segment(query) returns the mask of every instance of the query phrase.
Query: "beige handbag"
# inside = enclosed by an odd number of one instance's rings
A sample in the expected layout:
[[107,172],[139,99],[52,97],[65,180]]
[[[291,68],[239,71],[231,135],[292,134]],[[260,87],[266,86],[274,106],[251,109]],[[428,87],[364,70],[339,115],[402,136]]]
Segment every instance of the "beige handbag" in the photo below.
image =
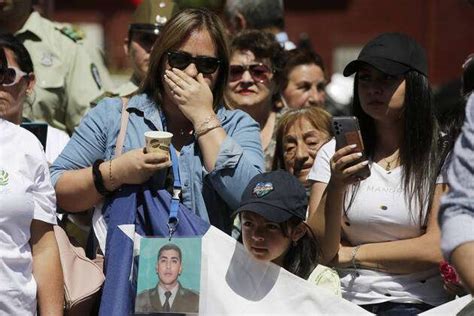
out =
[[83,248],[72,245],[64,230],[59,226],[55,225],[54,230],[59,250],[60,257],[64,280],[65,300],[65,315],[89,315],[91,310],[99,297],[102,285],[105,279],[101,263],[95,262],[86,257],[85,252]]
[[[100,297],[100,291],[105,279],[103,272],[103,263],[104,257],[98,253],[93,261],[87,257],[83,248],[72,244],[65,231],[59,226],[55,225],[54,230],[59,250],[64,281],[65,299],[65,315],[70,316],[81,315],[90,315],[91,310]],[[122,98],[122,104],[121,127],[116,143],[116,157],[120,156],[122,152],[125,135],[129,114],[126,110],[128,99]]]

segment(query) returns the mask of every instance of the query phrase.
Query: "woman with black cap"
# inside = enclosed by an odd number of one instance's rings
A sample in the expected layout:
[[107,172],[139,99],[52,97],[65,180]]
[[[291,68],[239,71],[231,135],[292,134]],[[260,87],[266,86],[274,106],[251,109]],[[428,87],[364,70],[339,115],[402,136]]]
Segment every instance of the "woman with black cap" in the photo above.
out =
[[[358,58],[347,65],[344,71],[345,77],[355,73],[353,105],[354,115],[358,118],[368,160],[354,164],[362,155],[351,144],[335,152],[335,140],[331,141],[321,148],[308,178],[313,181],[310,205],[310,216],[314,217],[316,238],[320,241],[325,263],[331,262],[338,269],[344,297],[374,313],[384,315],[414,315],[448,300],[437,267],[442,258],[439,248],[439,230],[436,223],[440,196],[447,190],[446,181],[440,173],[441,165],[438,142],[439,134],[432,105],[430,89],[427,77],[427,60],[424,50],[416,41],[401,33],[384,33],[366,44]],[[356,174],[368,166],[372,174],[363,180]]]

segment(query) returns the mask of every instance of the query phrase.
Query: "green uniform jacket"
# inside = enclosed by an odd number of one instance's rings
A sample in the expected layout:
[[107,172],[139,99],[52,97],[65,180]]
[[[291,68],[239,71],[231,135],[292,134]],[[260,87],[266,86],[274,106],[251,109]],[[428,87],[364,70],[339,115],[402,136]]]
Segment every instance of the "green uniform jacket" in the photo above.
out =
[[132,80],[130,80],[112,91],[112,92],[107,91],[91,102],[91,107],[94,107],[101,101],[105,98],[110,97],[114,97],[129,98],[135,94],[136,94],[139,88]]
[[118,96],[123,97],[128,97],[137,92],[139,87],[131,80],[121,85],[114,91]]
[[15,34],[23,43],[29,52],[33,62],[36,79],[36,84],[32,100],[33,105],[24,107],[24,116],[32,120],[43,120],[52,126],[65,131],[71,134],[90,107],[90,102],[113,87],[103,85],[111,82],[108,74],[104,67],[98,67],[92,60],[85,47],[73,37],[61,31],[60,27],[53,22],[41,17],[37,12],[33,12],[20,30]]

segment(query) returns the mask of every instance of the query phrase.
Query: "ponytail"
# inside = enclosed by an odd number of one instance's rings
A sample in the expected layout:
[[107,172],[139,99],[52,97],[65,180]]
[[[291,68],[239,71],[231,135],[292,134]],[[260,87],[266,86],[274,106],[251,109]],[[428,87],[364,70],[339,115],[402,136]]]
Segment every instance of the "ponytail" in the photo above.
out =
[[[285,255],[282,267],[294,274],[304,279],[307,279],[314,269],[319,263],[321,256],[321,249],[314,236],[310,227],[305,222],[306,232],[297,242],[290,244],[290,248]],[[289,235],[289,229],[294,228],[302,222],[300,218],[293,217],[280,225],[285,236]]]

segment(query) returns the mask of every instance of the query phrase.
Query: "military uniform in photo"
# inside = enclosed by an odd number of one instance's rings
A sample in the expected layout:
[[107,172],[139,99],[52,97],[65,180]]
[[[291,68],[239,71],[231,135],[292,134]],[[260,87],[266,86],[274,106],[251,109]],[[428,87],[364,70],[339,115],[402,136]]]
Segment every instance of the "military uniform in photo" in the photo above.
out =
[[[161,301],[159,293],[158,285],[154,288],[146,290],[137,295],[135,306],[135,313],[141,313],[167,312],[166,303],[166,299]],[[179,283],[178,289],[171,305],[169,302],[169,312],[192,313],[197,313],[199,309],[199,295],[195,292],[189,289],[183,288]]]

